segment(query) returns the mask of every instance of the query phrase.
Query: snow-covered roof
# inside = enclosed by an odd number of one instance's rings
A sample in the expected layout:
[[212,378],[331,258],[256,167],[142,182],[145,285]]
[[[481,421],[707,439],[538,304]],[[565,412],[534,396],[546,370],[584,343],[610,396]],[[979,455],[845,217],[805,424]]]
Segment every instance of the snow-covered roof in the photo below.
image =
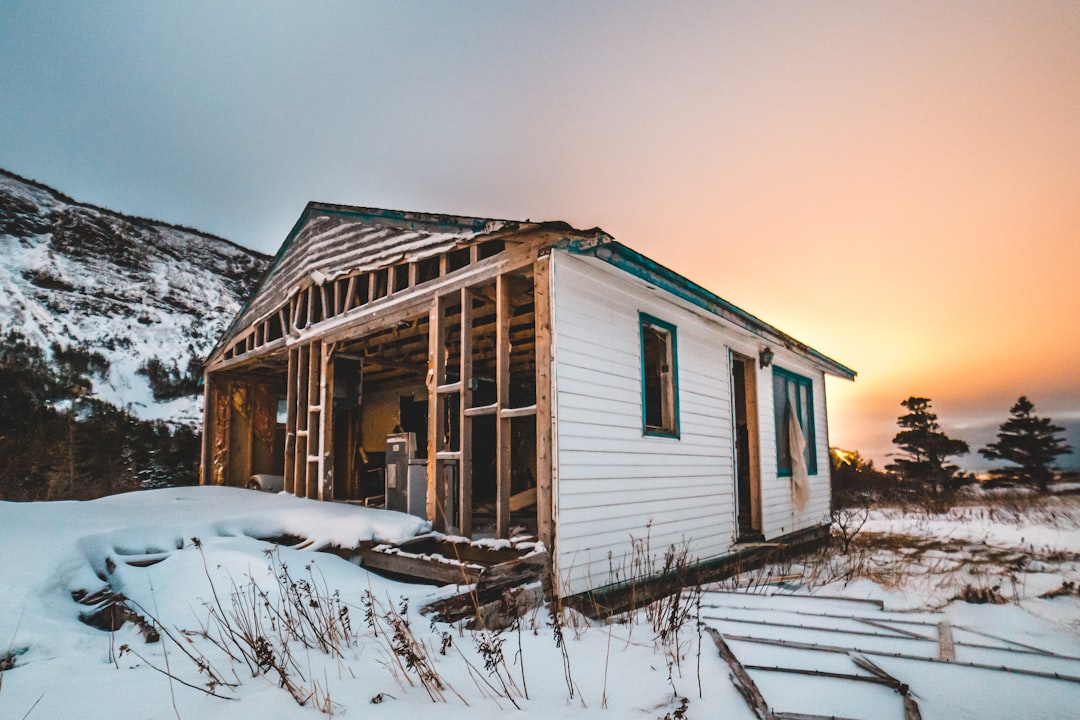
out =
[[556,231],[541,242],[561,247],[573,253],[594,257],[645,279],[667,291],[762,338],[808,358],[825,372],[853,380],[856,372],[674,272],[618,242],[598,228],[578,230],[563,222],[537,223],[357,207],[310,202],[305,209],[275,257],[265,277],[217,345],[211,357],[222,351],[251,325],[264,319],[288,302],[291,295],[312,284],[319,285],[345,275],[369,272],[404,262],[415,262],[452,251],[461,246],[514,236],[521,238],[545,230]]
[[448,252],[456,247],[508,234],[542,228],[545,224],[357,207],[311,202],[306,207],[276,255],[266,275],[219,343],[219,348],[251,322],[270,313],[282,304],[297,287],[313,282],[318,284],[347,273],[365,272],[404,262],[411,262]]

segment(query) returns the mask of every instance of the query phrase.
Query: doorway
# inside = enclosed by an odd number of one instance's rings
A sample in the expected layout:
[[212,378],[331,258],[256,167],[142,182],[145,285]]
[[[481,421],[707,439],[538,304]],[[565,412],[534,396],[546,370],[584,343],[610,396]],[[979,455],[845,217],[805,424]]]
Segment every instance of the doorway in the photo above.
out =
[[755,369],[751,358],[731,352],[731,376],[736,502],[736,537],[738,542],[749,542],[763,539],[761,528],[760,485],[760,463],[758,439],[758,419]]

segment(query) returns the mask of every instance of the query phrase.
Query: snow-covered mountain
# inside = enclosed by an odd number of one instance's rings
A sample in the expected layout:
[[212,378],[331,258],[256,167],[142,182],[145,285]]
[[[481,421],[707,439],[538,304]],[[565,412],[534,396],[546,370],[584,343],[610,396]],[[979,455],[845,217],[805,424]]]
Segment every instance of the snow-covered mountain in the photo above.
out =
[[131,217],[76,201],[48,187],[0,169],[0,331],[5,335],[14,330],[53,357],[58,348],[71,348],[104,357],[105,363],[98,362],[91,395],[143,418],[195,424],[201,415],[201,404],[196,396],[155,402],[146,369],[149,364],[184,375],[192,357],[203,358],[265,270],[269,258],[215,236],[146,219]]

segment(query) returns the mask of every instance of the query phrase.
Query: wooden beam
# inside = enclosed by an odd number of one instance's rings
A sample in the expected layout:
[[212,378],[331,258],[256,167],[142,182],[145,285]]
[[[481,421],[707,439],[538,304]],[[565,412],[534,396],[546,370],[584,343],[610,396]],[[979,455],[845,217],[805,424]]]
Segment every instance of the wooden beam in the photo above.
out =
[[295,494],[295,470],[294,466],[296,447],[296,395],[297,351],[294,347],[288,351],[288,361],[286,379],[286,426],[283,491]]
[[458,465],[458,532],[465,537],[472,537],[472,417],[466,414],[472,403],[473,397],[472,380],[473,370],[472,349],[473,300],[470,288],[462,288],[460,292],[460,351],[459,380],[461,388],[459,402],[459,449],[460,455]]
[[533,277],[535,349],[536,364],[535,375],[536,441],[536,504],[538,537],[554,559],[554,519],[553,490],[554,482],[552,408],[552,378],[551,333],[550,256],[545,256],[535,261]]
[[444,318],[444,303],[441,297],[436,296],[431,303],[429,318],[429,331],[427,385],[428,396],[427,487],[427,516],[435,531],[444,531],[446,526],[445,509],[445,485],[443,475],[444,462],[437,457],[444,431],[444,414],[442,410],[443,399],[438,392],[439,385],[443,383],[445,376],[445,346],[446,332]]
[[292,384],[294,388],[293,395],[295,402],[290,411],[294,416],[294,424],[295,430],[293,458],[293,489],[295,496],[304,497],[306,493],[306,459],[308,450],[307,405],[309,346],[305,344],[296,347],[296,368]]
[[511,496],[510,501],[510,508],[511,512],[516,512],[536,504],[538,496],[537,488],[533,487]]
[[305,496],[310,499],[318,498],[317,477],[318,461],[312,462],[313,450],[317,452],[319,447],[320,424],[317,415],[318,410],[313,410],[312,400],[319,400],[319,392],[321,361],[321,350],[319,341],[314,341],[307,346],[307,352],[308,360],[307,391],[305,399],[307,403],[303,410],[307,418],[305,426],[307,437],[305,452],[303,457],[305,472]]
[[519,247],[496,255],[439,280],[428,283],[407,293],[400,293],[392,299],[366,305],[342,316],[329,323],[323,334],[327,340],[350,340],[364,337],[375,331],[391,326],[398,321],[411,319],[423,314],[429,309],[434,297],[457,293],[464,287],[472,287],[489,281],[497,273],[523,269],[532,266],[537,252],[535,247]]
[[722,659],[727,663],[732,672],[732,681],[736,688],[743,697],[750,709],[759,720],[775,720],[775,717],[757,686],[742,664],[730,649],[720,632],[711,627],[706,626],[706,630],[712,638]]
[[509,537],[511,481],[511,420],[507,417],[502,417],[502,411],[510,406],[510,317],[512,313],[510,286],[504,274],[499,274],[496,279],[496,383],[497,403],[499,412],[496,427],[496,529],[498,538],[505,539]]
[[362,567],[445,584],[467,585],[477,583],[482,573],[482,568],[462,563],[446,562],[436,562],[429,559],[408,555],[387,553],[370,549],[360,552]]
[[514,408],[503,408],[500,412],[500,417],[503,418],[510,419],[522,417],[528,417],[536,415],[537,408],[535,404],[533,405]]
[[319,481],[318,496],[320,500],[333,501],[333,408],[334,386],[334,353],[335,345],[331,343],[320,343],[321,347],[320,412],[319,463],[318,474]]
[[203,375],[203,406],[202,437],[200,457],[199,479],[200,485],[210,484],[211,472],[211,452],[213,433],[212,416],[214,404],[213,399],[214,390],[210,375],[205,369]]

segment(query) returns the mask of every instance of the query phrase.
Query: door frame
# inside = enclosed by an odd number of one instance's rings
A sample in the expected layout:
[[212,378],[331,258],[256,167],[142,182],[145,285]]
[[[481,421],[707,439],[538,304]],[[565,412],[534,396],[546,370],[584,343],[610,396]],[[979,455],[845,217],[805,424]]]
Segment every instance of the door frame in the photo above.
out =
[[[732,448],[734,475],[735,536],[737,540],[760,539],[763,533],[760,446],[760,417],[757,390],[757,370],[754,358],[729,349],[729,377],[731,394]],[[743,404],[747,430],[747,480],[749,487],[750,508],[741,508],[739,500],[740,471],[738,453],[738,419],[736,392],[736,360],[741,364]],[[749,531],[744,530],[739,518],[748,512]]]

